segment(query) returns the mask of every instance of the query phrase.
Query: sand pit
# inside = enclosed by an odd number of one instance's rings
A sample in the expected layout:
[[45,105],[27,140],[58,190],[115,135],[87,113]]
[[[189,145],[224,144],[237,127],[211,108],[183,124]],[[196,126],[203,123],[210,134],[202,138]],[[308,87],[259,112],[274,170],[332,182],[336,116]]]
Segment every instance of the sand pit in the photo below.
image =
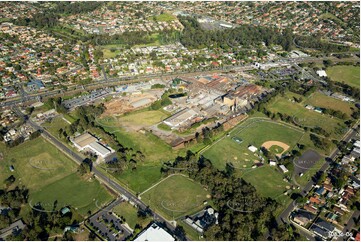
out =
[[262,144],[262,147],[266,148],[268,151],[273,146],[278,146],[282,148],[284,150],[280,153],[275,154],[279,156],[281,155],[290,148],[290,146],[282,142],[278,141],[267,141]]

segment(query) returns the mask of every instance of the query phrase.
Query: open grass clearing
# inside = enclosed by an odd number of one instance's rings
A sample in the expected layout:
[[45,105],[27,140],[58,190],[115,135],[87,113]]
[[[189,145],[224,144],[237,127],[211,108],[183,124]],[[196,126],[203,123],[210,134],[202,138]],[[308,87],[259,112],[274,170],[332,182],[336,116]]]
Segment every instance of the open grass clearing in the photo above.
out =
[[60,116],[58,116],[54,118],[49,122],[44,122],[42,125],[43,127],[53,135],[56,137],[59,137],[59,130],[62,128],[64,131],[70,124],[67,122],[59,115]]
[[327,115],[318,113],[312,110],[305,109],[305,104],[302,103],[292,102],[292,99],[288,98],[287,95],[285,97],[277,96],[273,102],[269,103],[267,107],[271,112],[276,113],[286,114],[295,118],[295,121],[301,125],[311,128],[318,126],[324,129],[331,134],[330,138],[341,138],[346,131],[348,130],[346,126],[343,121],[337,118]]
[[155,46],[159,46],[161,44],[159,38],[159,33],[152,33],[149,37],[149,38],[151,41],[150,43],[144,44],[134,45],[135,49],[137,47],[142,47]]
[[127,202],[123,202],[121,203],[115,207],[114,207],[112,211],[120,217],[122,217],[124,218],[126,223],[134,230],[136,225],[137,224],[141,225],[143,228],[147,226],[151,221],[152,220],[148,217],[144,219],[138,217],[137,215],[138,209],[133,206]]
[[328,75],[331,79],[332,80],[338,82],[343,82],[351,86],[355,87],[360,88],[360,66],[342,65],[336,65],[338,66],[333,66],[326,69],[327,76]]
[[52,183],[47,185],[30,195],[30,201],[34,204],[38,202],[42,203],[45,209],[50,209],[56,200],[59,205],[58,209],[64,206],[69,205],[73,206],[81,215],[86,215],[89,210],[94,212],[103,206],[112,199],[111,195],[100,185],[98,181],[94,179],[88,180],[82,179],[77,173],[73,173],[65,177]]
[[176,16],[173,15],[169,13],[162,13],[162,14],[151,17],[149,17],[149,20],[153,20],[165,22],[170,22],[177,19]]
[[159,212],[167,218],[170,219],[176,218],[187,214],[191,214],[197,211],[202,209],[204,205],[203,202],[210,199],[208,192],[204,190],[202,186],[194,181],[193,181],[188,178],[181,175],[175,175],[168,177],[156,186],[149,190],[141,196],[144,202],[149,204],[151,209],[155,209],[155,211]]
[[241,173],[241,177],[245,180],[253,185],[259,193],[261,195],[265,197],[269,197],[275,200],[283,205],[285,205],[290,202],[290,198],[286,195],[282,194],[287,190],[286,186],[290,186],[290,183],[283,181],[283,174],[279,172],[276,168],[265,165],[265,166],[242,172]]
[[127,147],[132,148],[135,150],[139,150],[145,155],[146,159],[144,162],[147,165],[157,165],[176,157],[178,153],[174,150],[169,145],[159,138],[153,134],[149,132],[128,131],[123,128],[115,128],[105,127],[106,130],[110,132],[114,132],[119,142],[123,145]]
[[136,170],[132,170],[130,169],[126,170],[119,174],[111,174],[127,187],[128,187],[135,192],[139,193],[145,190],[156,183],[161,179],[161,166],[149,166],[139,165]]
[[160,111],[142,111],[128,114],[120,117],[105,117],[97,121],[97,122],[105,128],[106,131],[114,133],[121,144],[132,149],[141,151],[145,155],[146,159],[145,163],[148,165],[157,165],[176,157],[179,152],[174,150],[167,143],[150,132],[141,130],[142,127],[147,127],[157,123],[164,119],[168,115]]
[[[0,179],[3,180],[11,175],[15,176],[16,180],[14,185],[25,185],[30,191],[29,201],[33,204],[37,202],[41,202],[45,209],[51,208],[56,200],[59,208],[66,205],[71,205],[78,208],[78,211],[85,216],[88,210],[94,211],[103,204],[111,200],[111,196],[95,179],[85,179],[81,177],[76,173],[77,165],[55,147],[41,137],[32,140],[28,141],[13,148],[7,148],[1,143],[0,150],[3,154],[4,158],[0,165]],[[14,165],[15,171],[11,172],[8,167]]]
[[353,105],[349,103],[326,95],[318,92],[315,92],[310,98],[305,101],[305,104],[312,105],[312,106],[324,108],[336,110],[346,113],[349,117],[353,113],[351,108]]
[[122,116],[118,118],[118,121],[123,124],[130,124],[141,125],[150,126],[160,122],[167,118],[169,115],[159,110],[150,110],[148,111],[147,111],[132,113],[125,115]]

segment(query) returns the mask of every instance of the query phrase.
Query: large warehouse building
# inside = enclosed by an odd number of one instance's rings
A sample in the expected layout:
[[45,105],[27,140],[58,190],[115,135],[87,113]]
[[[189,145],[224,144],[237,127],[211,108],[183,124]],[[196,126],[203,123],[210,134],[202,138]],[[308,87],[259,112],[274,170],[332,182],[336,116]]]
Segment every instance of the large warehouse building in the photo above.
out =
[[184,108],[186,109],[184,109],[177,113],[167,119],[163,121],[165,124],[169,126],[173,129],[177,128],[183,125],[188,121],[192,120],[194,118],[199,114],[192,109]]
[[77,147],[79,151],[88,150],[95,153],[97,155],[103,159],[115,151],[110,148],[111,147],[107,147],[100,143],[97,138],[88,133],[83,134],[76,137],[72,140],[73,144]]

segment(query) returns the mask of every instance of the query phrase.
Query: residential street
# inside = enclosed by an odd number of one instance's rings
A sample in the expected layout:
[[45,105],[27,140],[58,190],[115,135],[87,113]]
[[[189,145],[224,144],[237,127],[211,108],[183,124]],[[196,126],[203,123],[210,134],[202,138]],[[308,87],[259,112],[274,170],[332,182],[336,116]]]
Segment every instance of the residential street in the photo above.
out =
[[[291,212],[295,209],[296,205],[295,201],[292,201],[288,206],[280,215],[277,219],[278,224],[279,223],[283,222],[284,223],[289,223],[289,217]],[[350,140],[356,135],[356,131],[354,130],[357,126],[359,122],[357,122],[348,132],[344,137],[343,140],[344,141],[348,142]],[[316,183],[312,180],[310,180],[303,189],[301,193],[301,195],[305,197],[310,191]],[[318,170],[323,172],[327,170],[330,165],[329,161],[324,162],[326,163]],[[334,160],[338,154],[339,150],[336,148],[331,154],[330,156],[329,156],[331,160]],[[308,234],[304,233],[300,230],[302,234],[308,238]],[[310,237],[310,241],[315,239]]]

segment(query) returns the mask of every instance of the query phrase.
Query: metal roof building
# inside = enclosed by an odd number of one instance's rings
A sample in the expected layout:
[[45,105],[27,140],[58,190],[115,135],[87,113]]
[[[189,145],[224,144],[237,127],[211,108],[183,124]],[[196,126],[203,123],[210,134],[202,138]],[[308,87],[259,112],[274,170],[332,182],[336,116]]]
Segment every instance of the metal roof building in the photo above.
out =
[[152,225],[145,230],[140,233],[134,241],[175,241],[175,238],[170,234],[162,228],[160,227],[155,223],[152,224]]

